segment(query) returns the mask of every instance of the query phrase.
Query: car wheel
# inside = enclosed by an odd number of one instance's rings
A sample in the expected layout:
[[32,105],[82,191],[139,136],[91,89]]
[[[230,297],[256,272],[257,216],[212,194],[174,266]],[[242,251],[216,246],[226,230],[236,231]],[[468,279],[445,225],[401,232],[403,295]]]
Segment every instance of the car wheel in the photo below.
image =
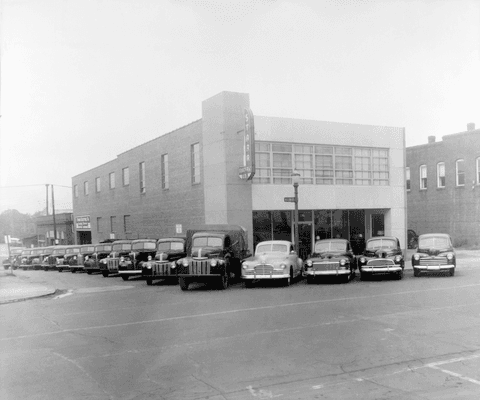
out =
[[420,271],[418,269],[414,268],[413,267],[414,275],[415,277],[419,277],[420,275]]
[[58,272],[62,272],[64,270],[62,268],[58,268]]
[[455,272],[455,268],[451,268],[449,272],[450,277],[451,276],[454,276]]
[[360,280],[363,281],[367,280],[367,274],[363,272],[360,272]]
[[153,279],[151,278],[146,278],[146,284],[150,286],[152,285],[153,281]]
[[103,278],[104,276],[105,278],[109,276],[109,272],[107,271],[102,271]]
[[314,282],[314,277],[310,275],[309,274],[306,278],[307,284],[313,284]]
[[254,281],[252,280],[245,280],[244,282],[244,286],[247,288],[253,288],[254,286]]
[[122,275],[122,277],[123,281],[127,281],[129,278],[129,276],[127,275]]
[[395,279],[397,280],[401,280],[403,277],[403,269],[395,275]]
[[220,277],[219,288],[220,290],[224,290],[228,288],[229,284],[229,274],[227,273]]
[[186,278],[180,277],[179,280],[179,284],[182,291],[184,291],[188,290],[189,284],[188,280]]
[[72,268],[71,273],[75,273],[76,271],[77,270],[73,269]]
[[91,275],[92,273],[92,271],[88,270],[86,271],[88,275]]

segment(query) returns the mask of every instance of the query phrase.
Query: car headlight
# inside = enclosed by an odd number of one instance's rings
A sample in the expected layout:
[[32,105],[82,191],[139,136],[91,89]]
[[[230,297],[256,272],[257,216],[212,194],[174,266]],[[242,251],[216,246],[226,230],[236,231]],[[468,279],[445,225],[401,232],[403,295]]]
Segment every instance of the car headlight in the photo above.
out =
[[174,269],[176,268],[176,263],[174,262],[171,263],[171,268]]
[[287,265],[285,264],[281,264],[280,267],[282,269],[286,269],[287,267]]
[[88,261],[89,260],[89,256],[87,256],[89,255],[85,256],[85,261]]
[[212,259],[210,262],[211,267],[212,266],[216,266],[217,264],[217,260],[216,259]]
[[219,265],[222,265],[226,262],[222,259],[218,260]]
[[447,253],[447,259],[452,260],[453,258],[453,253]]
[[400,262],[402,260],[402,256],[398,255],[395,257],[395,262]]
[[312,260],[307,260],[306,265],[309,267],[311,267],[313,264]]
[[341,259],[340,261],[340,265],[344,266],[346,264],[346,260],[345,259]]
[[365,257],[361,257],[360,260],[361,263],[366,263],[366,258]]
[[418,261],[420,258],[419,254],[414,254],[414,259]]
[[147,264],[146,268],[149,269],[151,269],[153,267],[149,264]]
[[148,261],[151,261],[152,260],[152,256],[150,254],[148,257]]
[[183,261],[182,259],[182,263],[184,267],[188,267],[189,263],[188,264],[188,260],[184,259]]
[[76,260],[77,260],[77,256],[74,256],[73,259]]
[[118,261],[123,262],[125,261],[125,259],[123,256],[119,258],[121,259]]
[[242,267],[243,269],[247,269],[248,267],[247,263],[243,262],[245,263],[242,263]]

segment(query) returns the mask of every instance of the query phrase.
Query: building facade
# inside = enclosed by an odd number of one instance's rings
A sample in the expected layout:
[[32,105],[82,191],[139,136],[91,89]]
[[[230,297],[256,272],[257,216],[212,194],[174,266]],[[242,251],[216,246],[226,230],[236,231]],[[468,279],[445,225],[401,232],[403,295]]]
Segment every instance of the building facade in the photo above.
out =
[[469,123],[466,131],[448,135],[442,137],[442,141],[436,141],[435,136],[430,136],[428,143],[421,145],[406,148],[407,161],[406,178],[408,217],[408,228],[413,230],[418,234],[438,232],[451,234],[456,246],[480,245],[480,129],[475,129],[475,124]]
[[[75,235],[73,227],[73,216],[72,212],[59,212],[55,214],[55,222],[53,215],[38,216],[36,219],[37,241],[37,245],[40,247],[45,247],[55,245],[55,236],[57,240],[57,244],[62,245],[70,245],[75,243]],[[55,228],[56,230],[56,236],[55,233]]]
[[[353,240],[379,235],[396,235],[405,247],[406,236],[405,163],[405,137],[404,128],[352,124],[274,117],[254,116],[255,140],[246,137],[245,110],[250,108],[248,94],[223,92],[202,102],[202,118],[192,123],[118,155],[115,159],[72,178],[74,218],[77,243],[98,242],[107,239],[158,237],[182,234],[191,226],[202,224],[235,224],[244,226],[248,231],[250,249],[261,239],[294,239],[293,203],[285,200],[294,195],[291,176],[293,171],[300,173],[299,197],[299,243],[302,257],[309,252],[316,238],[341,237]],[[255,164],[255,174],[251,180],[241,179],[239,168],[246,165],[246,147],[251,144]]]

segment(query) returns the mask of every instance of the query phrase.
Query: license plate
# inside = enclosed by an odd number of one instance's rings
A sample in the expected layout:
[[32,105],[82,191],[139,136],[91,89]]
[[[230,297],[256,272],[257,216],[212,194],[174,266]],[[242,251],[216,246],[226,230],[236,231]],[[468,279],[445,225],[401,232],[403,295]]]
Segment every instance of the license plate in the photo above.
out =
[[427,269],[430,270],[439,270],[440,268],[440,266],[428,266]]

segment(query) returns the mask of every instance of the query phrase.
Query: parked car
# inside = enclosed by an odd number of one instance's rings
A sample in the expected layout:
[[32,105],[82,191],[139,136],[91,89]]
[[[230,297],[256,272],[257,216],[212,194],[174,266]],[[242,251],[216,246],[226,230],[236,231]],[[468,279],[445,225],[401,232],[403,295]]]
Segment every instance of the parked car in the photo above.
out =
[[63,266],[58,268],[59,272],[62,272],[63,269],[71,271],[73,273],[77,270],[78,264],[78,257],[80,253],[80,245],[72,245],[67,248],[64,258],[64,262],[65,266],[64,268]]
[[124,258],[124,260],[119,262],[118,272],[124,281],[128,280],[130,276],[142,276],[142,263],[149,260],[153,259],[155,257],[156,249],[156,239],[138,239],[132,241],[132,247],[129,259]]
[[85,255],[84,260],[84,269],[88,274],[92,274],[94,272],[101,272],[101,270],[108,270],[107,261],[109,256],[112,251],[112,243],[101,243],[94,246],[94,252],[90,255]]
[[45,271],[52,270],[58,270],[59,266],[62,270],[67,267],[64,263],[64,258],[66,251],[69,246],[67,245],[57,245],[53,246],[53,250],[50,256],[49,255],[46,263],[44,259],[43,266]]
[[155,257],[142,263],[142,276],[145,278],[147,285],[152,285],[154,280],[169,280],[178,281],[176,265],[176,261],[187,256],[185,247],[186,237],[172,237],[170,238],[163,238],[158,240],[156,246],[156,253]]
[[333,239],[326,239],[320,240],[315,243],[313,252],[304,263],[304,274],[307,279],[307,283],[311,283],[318,278],[328,276],[334,276],[342,278],[346,283],[354,278],[356,269],[355,258],[349,241],[345,239],[337,238]]
[[418,247],[416,253],[413,254],[412,259],[412,267],[414,271],[414,276],[417,277],[422,273],[439,272],[447,272],[450,276],[454,276],[456,265],[456,255],[450,235],[441,233],[432,233],[428,234],[423,234],[418,237]]
[[20,259],[20,263],[19,268],[26,270],[30,268],[33,254],[34,254],[34,248],[27,248],[29,249],[25,249],[21,252]]
[[271,240],[258,243],[254,255],[244,260],[242,264],[242,277],[246,287],[252,287],[257,280],[274,279],[283,281],[286,286],[290,286],[293,280],[303,275],[303,262],[294,249],[292,242],[283,240]]
[[107,259],[107,264],[100,264],[101,271],[103,276],[107,277],[111,274],[118,274],[118,269],[120,262],[124,263],[130,261],[130,256],[132,245],[132,240],[117,240],[112,243],[112,250],[110,255]]
[[69,261],[70,270],[72,273],[85,271],[84,265],[86,257],[91,257],[95,250],[95,245],[91,244],[86,244],[84,245],[80,245],[78,253],[72,258]]
[[241,260],[250,256],[248,249],[247,233],[243,227],[236,225],[203,225],[205,226],[187,230],[186,238],[187,256],[177,261],[177,273],[181,290],[187,290],[191,282],[214,282],[219,289],[226,289],[229,285],[230,279],[240,279],[241,275]]
[[401,250],[399,239],[391,236],[384,236],[380,237],[374,237],[367,240],[365,249],[362,255],[357,258],[357,265],[360,272],[360,279],[363,280],[372,275],[392,275],[399,280],[403,278],[404,266],[404,259],[402,249]]
[[2,262],[4,269],[7,270],[12,266],[12,270],[17,269],[20,264],[20,259],[21,254],[24,249],[22,248],[11,248],[9,257]]
[[38,259],[33,260],[33,269],[38,270],[43,270],[45,269],[45,265],[48,261],[48,257],[52,254],[54,246],[49,246],[51,247],[46,247],[42,248],[38,255]]

